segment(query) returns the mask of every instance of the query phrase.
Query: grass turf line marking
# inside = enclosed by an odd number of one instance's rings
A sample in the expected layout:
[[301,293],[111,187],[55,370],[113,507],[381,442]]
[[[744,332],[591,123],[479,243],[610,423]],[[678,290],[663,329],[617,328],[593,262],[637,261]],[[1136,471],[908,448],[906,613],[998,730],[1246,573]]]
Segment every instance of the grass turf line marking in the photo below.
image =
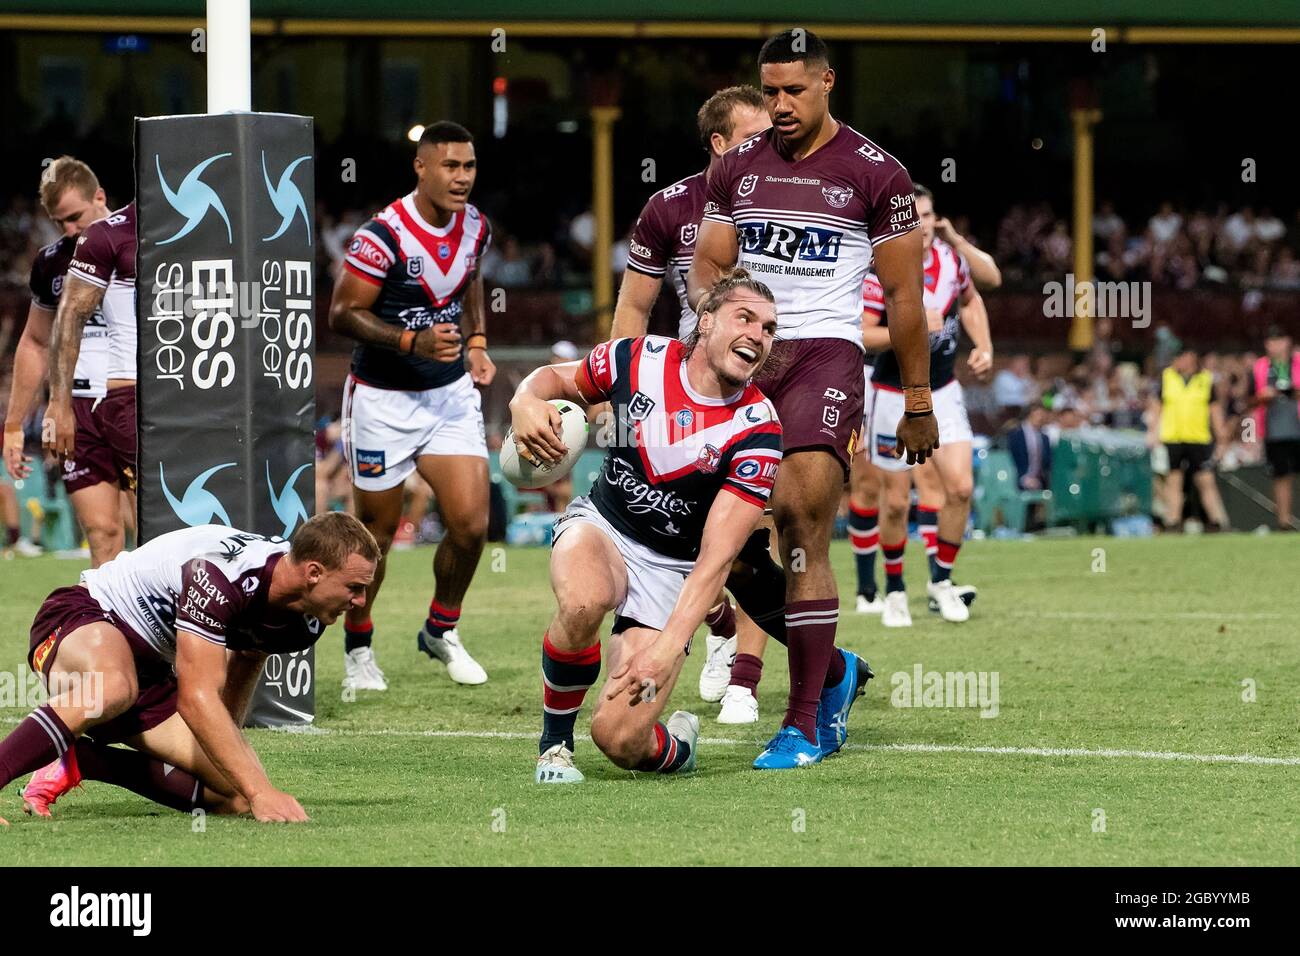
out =
[[[848,744],[843,749],[862,751],[886,751],[912,753],[953,753],[1020,756],[1118,758],[1209,763],[1292,766],[1300,766],[1300,756],[1275,757],[1246,754],[1201,754],[1166,751],[1144,751],[1140,750],[1030,747],[945,745],[917,743],[875,744]],[[366,737],[372,736],[490,739],[515,740],[537,740],[537,734],[520,732],[435,730],[417,731],[383,730],[341,730],[312,726],[311,729],[275,728],[278,732]],[[712,738],[701,736],[698,743],[720,746],[762,746],[766,741],[758,739]],[[576,740],[591,741],[588,735],[577,735]]]

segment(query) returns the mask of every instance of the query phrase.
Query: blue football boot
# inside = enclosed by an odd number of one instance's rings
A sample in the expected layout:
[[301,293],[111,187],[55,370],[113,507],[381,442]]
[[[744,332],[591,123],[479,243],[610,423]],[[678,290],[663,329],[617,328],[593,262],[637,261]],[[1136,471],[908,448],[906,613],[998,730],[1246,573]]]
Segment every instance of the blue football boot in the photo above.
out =
[[866,660],[849,651],[837,648],[837,652],[843,655],[845,663],[845,674],[841,682],[833,687],[823,689],[819,701],[817,731],[823,757],[835,754],[842,748],[847,736],[847,720],[855,699],[865,693],[865,684],[874,676]]
[[816,764],[822,760],[822,751],[815,741],[810,742],[802,732],[792,725],[782,728],[753,763],[754,769],[792,769]]

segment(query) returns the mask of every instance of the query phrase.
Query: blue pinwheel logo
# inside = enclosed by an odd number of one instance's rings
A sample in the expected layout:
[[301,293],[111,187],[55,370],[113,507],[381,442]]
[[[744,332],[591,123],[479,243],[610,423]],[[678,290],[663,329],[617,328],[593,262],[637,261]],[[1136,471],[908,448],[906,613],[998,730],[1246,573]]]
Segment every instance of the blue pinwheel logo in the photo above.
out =
[[310,463],[299,466],[292,474],[278,493],[271,475],[270,462],[266,461],[267,486],[269,491],[272,507],[277,517],[284,525],[280,536],[286,539],[290,537],[298,522],[307,520],[308,512],[294,485],[301,473],[310,467]]
[[264,238],[263,242],[277,239],[286,232],[300,212],[307,230],[307,243],[311,243],[311,225],[310,215],[304,197],[291,177],[296,167],[312,158],[307,155],[299,157],[291,162],[281,174],[277,184],[273,185],[267,168],[265,151],[262,151],[262,166],[266,188],[274,207],[282,218],[279,228],[271,235]]
[[159,241],[159,245],[171,243],[185,237],[204,220],[211,209],[215,209],[225,224],[229,242],[233,243],[233,234],[229,218],[219,196],[201,177],[208,166],[220,159],[232,156],[230,151],[209,157],[193,167],[181,182],[178,189],[172,190],[163,174],[159,157],[155,154],[155,162],[160,183],[165,197],[174,210],[186,219],[185,224],[170,238]]
[[161,483],[164,494],[177,517],[187,525],[191,527],[213,523],[212,518],[217,517],[227,526],[232,526],[230,519],[224,508],[215,495],[204,488],[206,481],[214,474],[223,469],[236,466],[234,462],[218,465],[201,472],[188,486],[179,501],[167,486],[164,471],[164,465],[160,462],[159,466]]

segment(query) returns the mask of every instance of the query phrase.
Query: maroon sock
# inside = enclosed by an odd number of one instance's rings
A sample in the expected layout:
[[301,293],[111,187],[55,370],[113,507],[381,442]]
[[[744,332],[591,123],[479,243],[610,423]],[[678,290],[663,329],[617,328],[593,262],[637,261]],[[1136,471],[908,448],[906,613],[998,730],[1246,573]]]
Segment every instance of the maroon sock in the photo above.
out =
[[45,704],[37,708],[16,727],[0,744],[0,790],[19,777],[39,769],[61,757],[74,742],[75,737],[49,705]]
[[844,679],[846,668],[844,656],[837,648],[833,648],[829,661],[826,677],[823,685],[824,689],[836,686]]
[[202,785],[196,776],[138,751],[98,745],[81,738],[76,744],[76,756],[79,769],[84,779],[104,782],[129,790],[150,800],[176,810],[187,812],[201,805]]
[[725,598],[718,610],[707,615],[704,622],[709,628],[710,634],[728,639],[734,637],[736,633],[736,621],[734,609],[730,601]]
[[796,726],[810,742],[816,742],[816,720],[819,697],[828,673],[831,654],[835,654],[834,645],[839,603],[838,598],[787,603],[785,617],[791,685],[787,710],[782,726]]
[[18,526],[8,527],[6,531],[7,543],[8,548],[14,546],[20,538],[20,530]]
[[762,659],[754,655],[737,653],[731,672],[730,686],[738,686],[747,688],[750,692],[756,696],[756,690],[761,678],[763,663]]

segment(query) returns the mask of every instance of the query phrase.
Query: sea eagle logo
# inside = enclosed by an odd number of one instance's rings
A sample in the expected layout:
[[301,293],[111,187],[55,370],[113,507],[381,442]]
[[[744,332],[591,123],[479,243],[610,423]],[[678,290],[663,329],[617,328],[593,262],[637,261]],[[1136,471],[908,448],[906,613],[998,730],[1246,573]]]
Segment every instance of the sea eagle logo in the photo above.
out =
[[186,218],[185,224],[170,238],[159,241],[158,245],[168,244],[186,236],[204,220],[209,210],[214,208],[226,225],[229,242],[233,243],[233,233],[228,215],[217,193],[201,179],[202,173],[213,163],[220,159],[230,157],[232,153],[227,152],[212,156],[196,165],[182,180],[178,189],[173,191],[163,175],[159,156],[155,154],[155,163],[160,183],[166,200],[177,213]]
[[182,498],[178,500],[168,487],[165,479],[164,466],[160,461],[160,480],[164,494],[177,517],[188,526],[192,527],[212,523],[212,517],[218,517],[226,526],[232,526],[229,516],[216,496],[204,488],[205,482],[214,474],[223,469],[236,466],[234,462],[218,465],[208,469],[196,477],[187,487]]
[[262,151],[262,167],[265,185],[273,205],[282,218],[279,228],[270,236],[265,237],[262,241],[271,241],[278,238],[286,232],[300,212],[307,231],[307,243],[311,244],[311,220],[304,197],[292,178],[294,170],[302,163],[308,161],[311,157],[306,155],[294,159],[281,174],[277,184],[273,186],[267,168],[265,151]]

